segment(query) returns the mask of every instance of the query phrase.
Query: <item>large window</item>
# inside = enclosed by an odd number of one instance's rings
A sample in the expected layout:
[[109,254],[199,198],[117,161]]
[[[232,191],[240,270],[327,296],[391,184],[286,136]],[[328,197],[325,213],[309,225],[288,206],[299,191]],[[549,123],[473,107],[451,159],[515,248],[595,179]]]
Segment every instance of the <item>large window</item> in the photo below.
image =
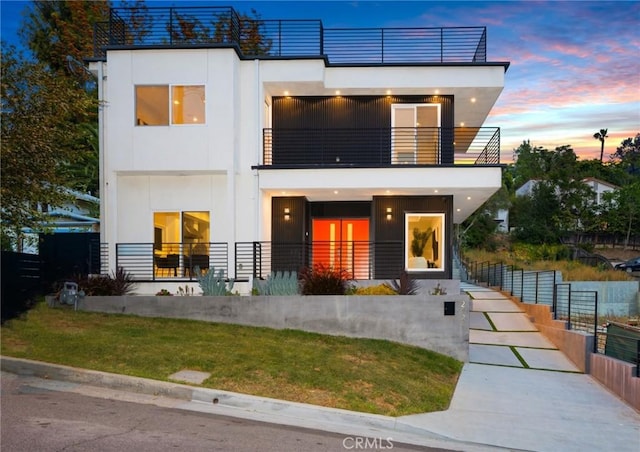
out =
[[204,85],[141,85],[135,87],[136,105],[136,125],[140,126],[194,124],[205,124],[205,92]]
[[191,212],[158,212],[154,213],[153,235],[154,239],[154,277],[176,277],[180,274],[184,276],[194,276],[197,271],[207,271],[210,267],[210,229],[209,212],[189,211]]
[[420,213],[407,213],[405,216],[405,241],[406,245],[405,256],[405,268],[409,271],[417,272],[428,271],[444,271],[444,214]]
[[209,212],[188,211],[186,212],[158,212],[154,213],[154,249],[159,252],[177,252],[182,247],[187,254],[199,244],[207,246],[210,240],[210,229]]

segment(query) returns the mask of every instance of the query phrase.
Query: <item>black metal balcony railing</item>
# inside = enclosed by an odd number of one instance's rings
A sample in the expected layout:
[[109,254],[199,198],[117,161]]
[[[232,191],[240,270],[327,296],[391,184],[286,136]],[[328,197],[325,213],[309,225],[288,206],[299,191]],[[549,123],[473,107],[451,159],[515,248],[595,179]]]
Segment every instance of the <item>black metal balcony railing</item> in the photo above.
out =
[[465,164],[491,165],[500,163],[500,128],[434,128],[416,127],[418,128],[338,129],[263,129],[263,165],[306,166],[365,166]]
[[309,243],[245,242],[235,243],[235,275],[238,280],[247,280],[251,278],[267,278],[271,272],[280,271],[299,271],[304,268],[319,264],[336,269],[344,270],[350,278],[364,280],[375,279],[398,278],[404,267],[403,241],[370,242],[364,241],[344,241],[340,242],[326,241],[316,241]]
[[[344,241],[340,242],[317,241],[313,242],[280,243],[276,242],[235,242],[235,262],[229,263],[228,243],[191,244],[187,243],[164,243],[160,246],[149,243],[116,243],[115,267],[123,269],[139,282],[197,280],[197,266],[201,271],[214,270],[217,274],[221,269],[225,278],[233,277],[238,281],[248,281],[253,278],[267,278],[271,272],[282,271],[297,271],[320,263],[326,266],[346,271],[350,278],[359,279],[381,279],[398,278],[404,267],[404,247],[402,241],[369,242],[365,241]],[[204,249],[196,248],[204,245]],[[230,263],[233,267],[231,273]]]
[[253,58],[288,57],[326,57],[331,64],[369,64],[486,62],[486,27],[412,28],[368,28],[362,29],[324,28],[320,20],[265,20],[240,16],[231,7],[150,7],[143,11],[132,8],[111,8],[109,22],[96,23],[94,30],[94,57],[105,58],[107,48],[111,46],[181,46],[209,46],[214,45],[235,46],[244,57]]
[[121,268],[132,275],[135,280],[144,281],[152,281],[166,278],[197,279],[196,266],[202,271],[213,269],[217,272],[222,269],[224,276],[228,277],[228,243],[164,243],[160,244],[148,243],[117,243],[116,248],[116,268]]

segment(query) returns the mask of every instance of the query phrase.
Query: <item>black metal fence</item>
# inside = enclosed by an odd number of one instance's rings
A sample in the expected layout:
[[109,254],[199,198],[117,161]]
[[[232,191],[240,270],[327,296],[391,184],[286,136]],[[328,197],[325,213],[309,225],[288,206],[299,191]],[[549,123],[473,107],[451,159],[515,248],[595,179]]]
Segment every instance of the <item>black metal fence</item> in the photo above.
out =
[[227,243],[201,243],[197,244],[181,243],[118,243],[115,248],[115,266],[122,269],[131,275],[134,280],[141,282],[195,280],[198,275],[196,267],[201,271],[215,269],[215,273],[222,271],[225,278],[233,278],[237,281],[248,281],[253,278],[267,278],[273,271],[297,271],[319,264],[345,271],[349,278],[364,280],[398,278],[404,269],[404,250],[402,241],[374,242],[356,241],[272,242],[253,242],[235,242],[234,247],[234,262],[230,261]]
[[349,278],[363,280],[395,278],[399,277],[404,268],[403,253],[403,245],[401,241],[378,242],[356,241],[343,241],[339,242],[325,241],[315,241],[310,243],[264,242],[239,242],[235,244],[235,270],[236,280],[245,281],[251,278],[267,278],[272,271],[299,271],[306,267],[311,267],[316,264],[320,264],[345,271]]
[[312,165],[321,166],[366,165],[386,166],[391,165],[438,165],[443,163],[443,155],[449,155],[448,163],[454,155],[453,164],[491,165],[500,163],[500,129],[493,127],[474,128],[468,127],[457,128],[419,127],[397,127],[393,128],[285,129],[263,129],[263,165]]
[[0,290],[1,310],[1,322],[14,318],[29,309],[35,301],[35,297],[44,293],[44,289],[41,280],[41,265],[39,255],[2,251],[1,256],[2,261],[1,270]]
[[632,231],[628,236],[626,233],[617,234],[607,233],[580,233],[570,234],[563,238],[563,243],[567,244],[582,245],[589,245],[595,248],[600,247],[625,249],[636,250],[636,251],[640,250],[640,235],[636,231]]
[[[509,293],[524,303],[543,304],[551,307],[554,319],[565,321],[568,330],[581,331],[594,336],[594,344],[593,353],[600,353],[630,362],[640,369],[640,329],[636,336],[614,332],[614,336],[609,336],[609,322],[603,324],[604,320],[598,313],[598,291],[589,291],[573,290],[570,283],[559,282],[559,271],[531,271],[500,263],[487,262],[462,262],[461,279],[476,283],[483,283]],[[624,353],[616,350],[624,348]]]
[[486,27],[381,28],[325,28],[320,20],[266,20],[241,16],[232,7],[150,7],[144,12],[131,8],[111,8],[109,22],[98,22],[94,28],[94,57],[103,59],[109,46],[142,46],[146,47],[163,46],[209,46],[220,45],[236,47],[244,57],[252,58],[295,57],[323,57],[333,64],[464,63],[487,62],[487,40]]
[[171,279],[182,279],[194,280],[199,276],[197,270],[204,271],[213,270],[217,273],[222,269],[224,278],[228,278],[228,243],[190,243],[165,242],[161,243],[116,243],[116,268],[121,268],[128,273],[137,281],[151,281]]
[[636,363],[636,377],[640,377],[640,350],[640,328],[615,322],[609,322],[606,326],[606,342],[604,346],[604,354],[627,362]]

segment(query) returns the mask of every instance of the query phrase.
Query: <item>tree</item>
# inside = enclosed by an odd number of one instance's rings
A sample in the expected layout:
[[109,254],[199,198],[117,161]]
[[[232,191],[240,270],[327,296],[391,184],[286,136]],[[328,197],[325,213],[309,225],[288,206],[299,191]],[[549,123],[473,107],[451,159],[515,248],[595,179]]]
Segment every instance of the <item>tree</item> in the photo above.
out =
[[640,230],[640,178],[632,183],[626,185],[615,191],[610,193],[606,193],[604,197],[602,218],[608,232],[625,236],[625,249],[627,248],[630,240],[631,234]]
[[632,177],[640,177],[640,132],[635,137],[626,139],[622,141],[620,146],[617,148],[615,153],[611,155],[612,160],[617,163]]
[[479,208],[467,219],[462,224],[458,239],[463,247],[478,248],[484,248],[490,250],[494,250],[497,246],[495,241],[491,239],[492,235],[497,231],[498,225],[496,221],[499,209],[507,209],[511,206],[510,197],[510,186],[512,182],[511,172],[504,170],[502,176],[502,187],[495,193]]
[[593,136],[594,139],[598,139],[601,143],[600,161],[602,164],[603,160],[604,148],[605,143],[605,139],[608,138],[607,131],[608,133],[608,129],[600,129],[600,131],[595,133]]
[[87,78],[89,74],[76,72],[72,74],[67,63],[67,57],[70,56],[78,61],[93,55],[93,24],[100,21],[107,21],[110,3],[106,0],[90,1],[56,0],[40,0],[32,2],[21,27],[20,36],[39,62],[48,65],[53,72],[67,74]]
[[175,12],[170,23],[166,23],[166,29],[173,43],[225,43],[230,44],[237,43],[242,54],[247,56],[264,55],[270,52],[272,44],[272,40],[266,37],[265,24],[257,10],[251,9],[251,15],[246,13],[232,14],[220,14],[207,25],[195,16]]
[[65,77],[58,76],[44,64],[27,60],[12,46],[2,53],[1,80],[1,122],[0,127],[2,143],[1,154],[1,173],[0,192],[2,199],[2,235],[19,239],[23,228],[39,229],[44,216],[37,206],[48,206],[59,207],[69,198],[62,186],[69,186],[68,172],[64,170],[65,165],[75,163],[78,155],[76,137],[81,134],[81,124],[89,121],[96,111],[97,102],[80,89],[77,83]]
[[514,237],[518,240],[533,244],[556,243],[561,236],[561,227],[560,220],[562,208],[556,192],[555,184],[543,181],[534,186],[531,196],[518,197],[514,202],[513,213],[510,217],[514,228]]

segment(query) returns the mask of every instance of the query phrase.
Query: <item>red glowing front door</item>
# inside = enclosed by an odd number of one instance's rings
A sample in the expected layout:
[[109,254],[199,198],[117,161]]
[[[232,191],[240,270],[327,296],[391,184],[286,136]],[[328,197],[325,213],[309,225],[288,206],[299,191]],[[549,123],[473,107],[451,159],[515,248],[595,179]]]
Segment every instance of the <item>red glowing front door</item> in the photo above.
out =
[[321,264],[327,267],[346,270],[351,278],[358,279],[369,278],[369,219],[337,219],[314,219],[312,223],[312,240],[313,244],[312,255],[312,261],[314,265]]

